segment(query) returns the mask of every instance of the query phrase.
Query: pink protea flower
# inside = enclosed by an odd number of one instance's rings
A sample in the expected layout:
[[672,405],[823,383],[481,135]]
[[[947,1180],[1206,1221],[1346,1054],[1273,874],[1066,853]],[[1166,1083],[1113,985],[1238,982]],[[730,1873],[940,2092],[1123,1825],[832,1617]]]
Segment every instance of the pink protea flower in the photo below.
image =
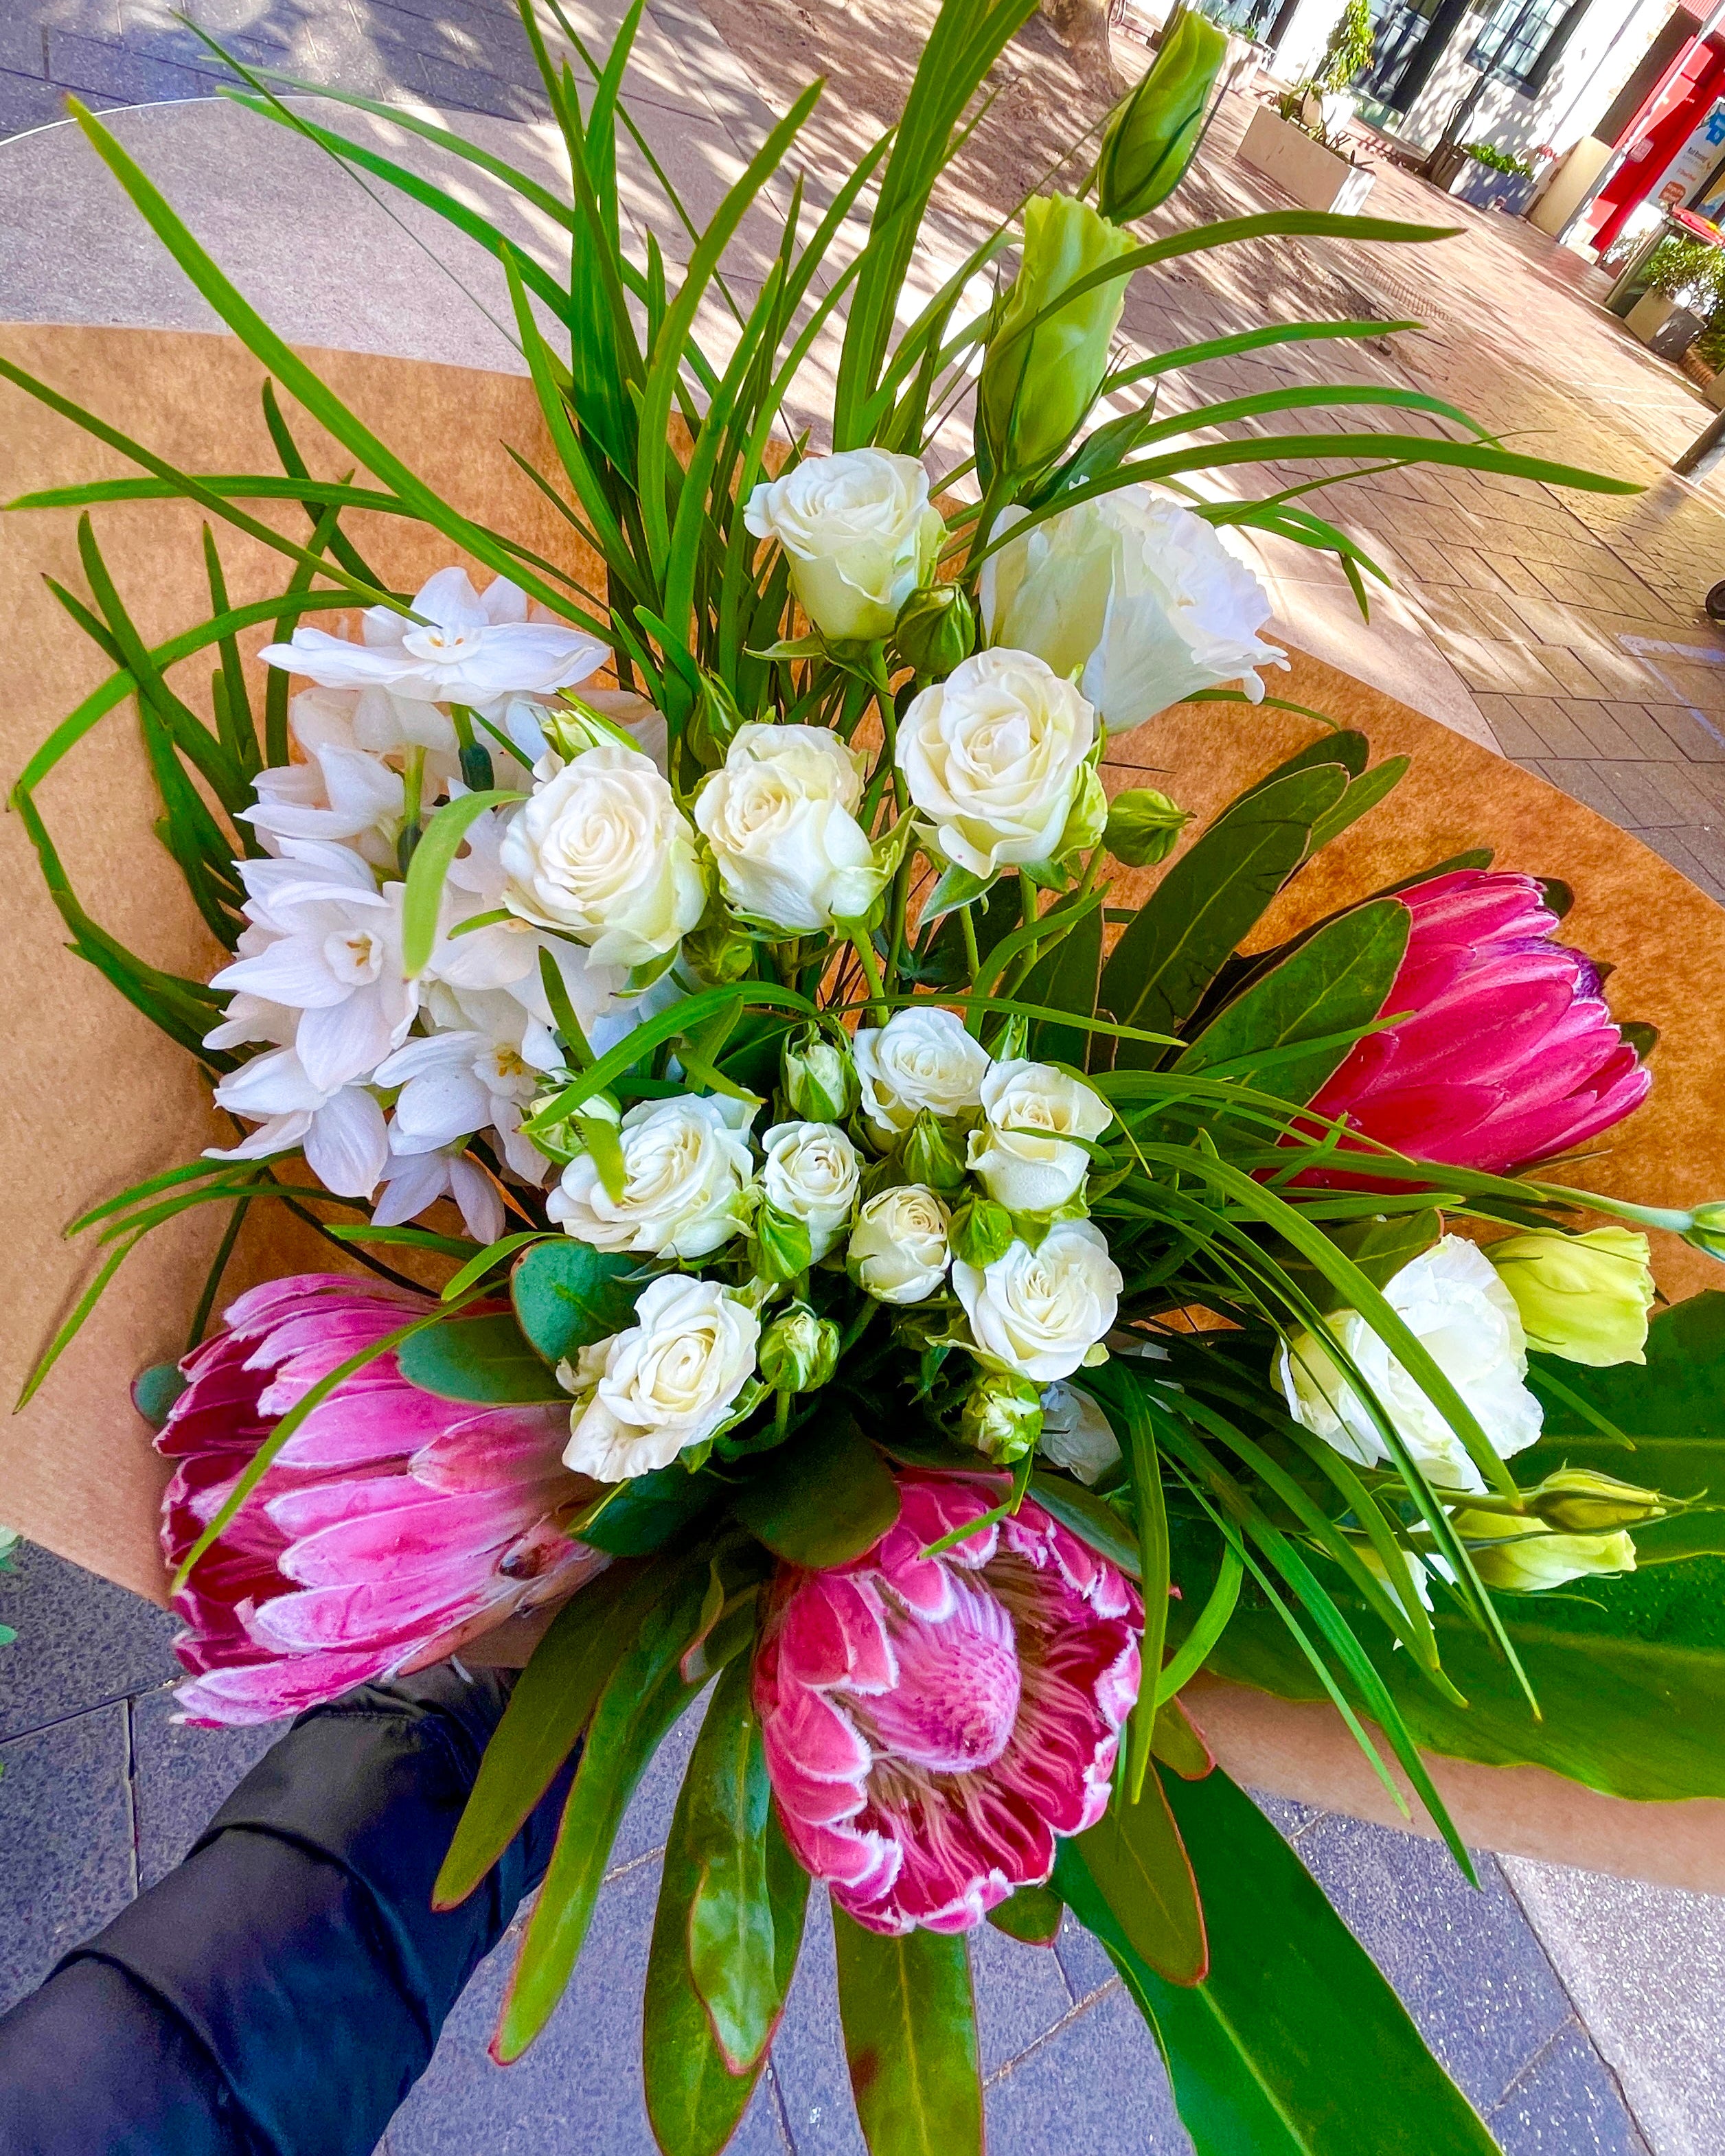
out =
[[1600,991],[1599,974],[1585,955],[1552,940],[1558,924],[1535,878],[1518,874],[1462,870],[1397,894],[1413,917],[1409,945],[1384,1009],[1414,1013],[1404,1024],[1360,1040],[1310,1105],[1414,1158],[1500,1174],[1585,1142],[1626,1116],[1646,1096],[1651,1078],[1613,1021]]
[[1142,1600],[1123,1575],[1032,1502],[929,1559],[923,1548],[1000,1503],[1009,1478],[911,1472],[901,1476],[900,1521],[865,1554],[831,1571],[780,1569],[753,1674],[766,1763],[783,1828],[798,1860],[859,1922],[880,1933],[967,1931],[1019,1886],[1046,1881],[1055,1860],[1055,1838],[1092,1826],[1106,1808],[1119,1731],[1138,1693]]
[[[470,1408],[412,1387],[388,1353],[344,1383],[307,1416],[174,1601],[187,1627],[175,1645],[193,1680],[177,1695],[189,1720],[210,1726],[264,1722],[304,1708],[378,1676],[426,1666],[506,1617],[570,1590],[605,1559],[563,1534],[557,1521],[593,1486],[561,1467],[568,1414],[555,1404]],[[433,1306],[429,1299],[377,1281],[313,1274],[277,1280],[242,1296],[225,1313],[223,1327],[183,1360],[187,1383],[157,1441],[177,1464],[164,1499],[162,1543],[170,1567],[177,1567],[275,1422],[332,1368]]]

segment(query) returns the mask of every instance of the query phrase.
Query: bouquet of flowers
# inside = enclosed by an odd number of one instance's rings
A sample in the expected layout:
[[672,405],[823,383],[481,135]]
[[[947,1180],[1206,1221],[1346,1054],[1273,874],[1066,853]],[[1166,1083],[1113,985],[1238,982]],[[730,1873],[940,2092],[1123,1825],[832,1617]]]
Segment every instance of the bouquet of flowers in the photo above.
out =
[[[1466,854],[1247,951],[1277,895],[1404,773],[1327,723],[1200,831],[1160,792],[1104,784],[1103,745],[1181,701],[1262,701],[1268,603],[1218,534],[1232,524],[1335,552],[1358,587],[1375,567],[1294,488],[1258,501],[1204,499],[1193,474],[1289,458],[1441,463],[1609,489],[1504,449],[1430,397],[1379,385],[1281,390],[1158,420],[1155,377],[1227,352],[1386,325],[1283,323],[1125,364],[1113,347],[1127,280],[1185,252],[1285,233],[1417,242],[1425,229],[1290,211],[1135,240],[1190,160],[1224,41],[1189,15],[1109,126],[1086,186],[1027,201],[919,306],[906,300],[926,206],[1026,0],[945,0],[900,121],[808,217],[799,179],[759,296],[723,314],[722,257],[819,94],[799,98],[691,247],[681,282],[619,240],[619,96],[639,1],[611,54],[557,65],[523,0],[572,175],[565,200],[409,112],[388,116],[501,180],[570,238],[560,278],[449,193],[256,90],[256,108],[439,212],[501,262],[556,463],[534,477],[567,521],[562,560],[458,513],[269,330],[96,119],[80,122],[155,231],[264,368],[370,475],[316,476],[266,385],[280,474],[185,474],[8,364],[8,377],[126,452],[146,475],[28,498],[39,507],[182,497],[292,564],[285,590],[234,603],[208,530],[208,619],[153,649],[133,625],[85,516],[86,596],[59,595],[116,670],[59,727],[13,789],[74,945],[207,1073],[235,1142],[139,1183],[87,1217],[107,1255],[33,1382],[39,1383],[137,1238],[196,1207],[228,1215],[184,1360],[141,1373],[135,1394],[175,1469],[163,1520],[193,1722],[259,1722],[449,1654],[510,1615],[555,1609],[490,1749],[438,1886],[449,1904],[475,1891],[572,1754],[580,1761],[494,2045],[506,2061],[546,2023],[578,1956],[623,1808],[677,1717],[712,1686],[670,1831],[644,1999],[645,2102],[666,2156],[721,2149],[760,2076],[797,1958],[811,1878],[834,1900],[840,2009],[863,2133],[875,2151],[981,2148],[982,2102],[966,1935],[982,1922],[1045,1943],[1069,1911],[1101,1939],[1159,2040],[1199,2149],[1486,2150],[1488,2136],[1282,1840],[1213,1763],[1179,1695],[1205,1666],[1336,1704],[1386,1784],[1394,1758],[1467,1866],[1420,1748],[1543,1763],[1620,1794],[1720,1794],[1709,1666],[1680,1650],[1717,1620],[1705,1471],[1718,1423],[1717,1298],[1650,1317],[1649,1226],[1713,1249],[1725,1220],[1601,1199],[1539,1164],[1599,1139],[1645,1096],[1651,1029],[1614,1020],[1591,960],[1558,939],[1564,890]],[[168,850],[223,957],[208,981],[168,975],[117,943],[72,891],[34,797],[45,775],[126,699],[136,702]],[[220,1306],[239,1225],[261,1203],[291,1206],[342,1252],[342,1270],[273,1280]],[[1411,407],[1460,432],[1194,435],[1317,402]],[[360,550],[351,515],[418,520],[464,557],[409,593]],[[777,431],[788,388],[821,336],[836,346],[829,454]],[[931,492],[928,444],[973,378],[974,454]],[[1619,1476],[1628,1430],[1676,1494]]]

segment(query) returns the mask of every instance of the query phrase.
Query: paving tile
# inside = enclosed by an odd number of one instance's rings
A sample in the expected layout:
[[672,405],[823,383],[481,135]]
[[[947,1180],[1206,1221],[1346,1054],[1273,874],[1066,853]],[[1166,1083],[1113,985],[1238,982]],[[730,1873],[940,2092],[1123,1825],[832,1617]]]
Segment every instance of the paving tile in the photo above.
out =
[[1546,747],[1538,732],[1527,723],[1507,695],[1482,691],[1476,694],[1476,700],[1504,754],[1516,760],[1544,755]]
[[0,2013],[40,1982],[59,1958],[113,1917],[135,1892],[126,1708],[116,1703],[0,1744],[0,1815],[4,1820],[6,1922],[0,1928]]
[[1599,765],[1590,761],[1553,758],[1543,762],[1542,773],[1550,782],[1608,819],[1627,828],[1635,828],[1643,820],[1628,808],[1625,798]]
[[[33,76],[0,70],[0,136],[12,136],[65,119],[65,91],[58,85]],[[88,97],[85,101],[100,109],[107,100]]]
[[1594,743],[1579,726],[1568,707],[1568,701],[1548,696],[1518,696],[1514,699],[1516,711],[1541,742],[1543,752],[1551,757],[1579,758],[1590,757],[1594,752]]
[[1086,2156],[1189,2156],[1192,2143],[1178,2120],[1155,2039],[1117,1979],[1094,2003],[1012,2066],[987,2088],[986,2109],[989,2148],[998,2156],[1060,2156],[1063,2151]]
[[1647,2144],[1637,2129],[1614,2079],[1580,2025],[1572,2020],[1519,2076],[1500,2105],[1488,2114],[1486,2123],[1507,2156],[1648,2156]]
[[[540,2037],[521,2061],[506,2069],[493,2065],[486,2052],[518,1942],[518,1924],[482,1965],[449,2020],[429,2068],[390,2124],[390,2156],[533,2156],[552,2150],[580,2150],[583,2156],[657,2156],[641,2095],[640,2000],[659,1878],[657,1864],[648,1864],[605,1886],[598,1899],[589,1943],[567,1993]],[[731,2147],[736,2156],[787,2156],[771,2083],[765,2077]]]
[[1694,763],[1725,764],[1725,729],[1712,723],[1701,714],[1688,710],[1674,702],[1647,700],[1650,714],[1683,759]]
[[1569,2003],[1539,1943],[1491,1858],[1476,1857],[1482,1891],[1470,1887],[1443,1845],[1331,1814],[1299,1838],[1299,1855],[1396,1990],[1440,2061],[1476,2106],[1491,2105],[1569,2015]]
[[1692,850],[1682,831],[1651,829],[1638,833],[1645,844],[1659,854],[1703,891],[1725,903],[1725,890]]
[[13,1569],[0,1573],[0,1620],[16,1629],[17,1640],[0,1651],[0,1740],[161,1683],[177,1673],[169,1645],[179,1627],[172,1615],[131,1594],[33,1545],[20,1543],[14,1553]]
[[151,1887],[183,1858],[234,1786],[283,1732],[280,1726],[218,1730],[188,1727],[172,1719],[177,1708],[171,1689],[146,1693],[131,1702],[131,1749],[139,1887]]
[[0,19],[0,70],[24,76],[44,77],[46,73],[45,42],[40,23],[24,16],[10,19]]
[[1075,2001],[1060,1961],[1052,1948],[1024,1944],[985,1923],[971,1935],[971,1960],[977,2003],[978,2039],[983,2074],[989,2076],[1029,2048],[1071,2012]]
[[174,100],[208,94],[211,79],[203,72],[116,46],[49,28],[48,34],[48,71],[52,80],[80,92],[95,91],[129,104]]

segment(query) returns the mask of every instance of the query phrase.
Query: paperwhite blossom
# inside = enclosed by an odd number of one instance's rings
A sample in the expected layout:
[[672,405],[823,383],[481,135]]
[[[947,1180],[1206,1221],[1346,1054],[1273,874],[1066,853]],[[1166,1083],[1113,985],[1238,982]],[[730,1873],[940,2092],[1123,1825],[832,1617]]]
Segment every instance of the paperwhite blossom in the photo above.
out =
[[387,608],[369,608],[360,616],[363,642],[355,643],[308,624],[298,626],[289,644],[267,645],[259,655],[266,663],[300,674],[327,688],[383,688],[403,697],[482,708],[513,694],[544,694],[583,681],[606,661],[609,648],[583,631],[562,624],[527,621],[526,595],[508,579],[498,578],[480,595],[463,568],[453,567],[437,572],[417,593],[411,606],[424,622],[413,622]]
[[471,1238],[487,1245],[502,1235],[506,1215],[502,1199],[492,1178],[457,1145],[414,1153],[391,1153],[382,1172],[383,1192],[372,1215],[375,1225],[398,1225],[419,1217],[442,1197],[453,1199]]
[[[543,1085],[543,1074],[561,1061],[552,1037],[517,1007],[513,1039],[475,1029],[442,1031],[408,1042],[380,1065],[375,1076],[379,1086],[400,1087],[391,1125],[391,1150],[398,1155],[426,1152],[490,1128],[512,1138],[518,1129],[521,1109]],[[540,1180],[546,1162],[528,1147],[531,1181]]]
[[310,1167],[325,1188],[336,1194],[369,1198],[389,1164],[388,1141],[383,1114],[374,1096],[362,1086],[347,1084],[326,1091],[311,1081],[292,1046],[283,1046],[250,1060],[220,1081],[213,1095],[217,1106],[259,1125],[231,1148],[207,1148],[207,1158],[260,1161],[300,1146]]
[[562,1365],[558,1374],[578,1395],[564,1464],[600,1481],[614,1482],[670,1464],[680,1452],[712,1435],[728,1418],[754,1369],[761,1323],[747,1303],[716,1283],[673,1273],[651,1281],[637,1300],[635,1325],[605,1341],[582,1348],[576,1368]]
[[831,639],[879,639],[889,634],[900,607],[932,567],[943,528],[940,513],[930,504],[928,475],[916,458],[867,446],[803,460],[778,480],[755,487],[744,510],[747,529],[757,537],[775,537],[784,547],[795,597],[821,633]]
[[[1064,678],[1077,675],[1082,693],[1117,736],[1198,690],[1237,680],[1254,702],[1265,693],[1256,667],[1286,663],[1281,650],[1260,639],[1271,612],[1270,599],[1254,574],[1231,555],[1209,522],[1178,504],[1141,489],[1119,490],[1050,517],[990,557],[983,567],[979,597],[989,643],[1034,653]],[[1009,509],[998,528],[1006,531],[1029,512]]]

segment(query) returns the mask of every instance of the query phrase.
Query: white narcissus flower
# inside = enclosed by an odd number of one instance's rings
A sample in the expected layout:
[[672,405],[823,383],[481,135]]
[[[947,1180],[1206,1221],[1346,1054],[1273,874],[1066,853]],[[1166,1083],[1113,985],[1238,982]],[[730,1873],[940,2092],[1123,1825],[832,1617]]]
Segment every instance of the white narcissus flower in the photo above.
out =
[[929,501],[928,474],[915,457],[870,447],[804,460],[778,480],[757,485],[744,510],[747,529],[757,538],[777,538],[788,557],[791,584],[798,602],[824,636],[832,640],[878,639],[890,634],[899,608],[932,567],[944,526]]
[[517,586],[500,576],[480,595],[464,569],[455,566],[437,572],[416,593],[411,607],[424,620],[417,623],[386,608],[367,608],[360,618],[363,642],[357,644],[306,624],[296,628],[290,643],[269,645],[259,654],[265,663],[302,675],[326,688],[382,688],[404,698],[483,707],[512,694],[545,694],[584,680],[608,658],[608,647],[583,631],[559,623],[527,621],[526,597]]
[[449,1197],[455,1203],[470,1235],[485,1245],[494,1242],[503,1234],[506,1215],[501,1197],[493,1179],[457,1144],[418,1152],[393,1152],[382,1178],[385,1188],[372,1216],[375,1225],[399,1225],[420,1216],[441,1198]]
[[853,1041],[861,1106],[873,1132],[889,1147],[925,1109],[945,1121],[974,1113],[980,1106],[982,1087],[992,1060],[952,1012],[935,1005],[902,1008],[881,1029],[860,1028]]
[[[1265,693],[1256,667],[1286,662],[1281,650],[1259,638],[1272,612],[1269,598],[1253,573],[1231,555],[1209,522],[1177,503],[1132,488],[1063,511],[1000,549],[983,567],[979,594],[988,642],[1037,654],[1062,676],[1073,677],[1116,737],[1200,690],[1237,680],[1254,702]],[[1007,531],[1026,512],[1009,510],[999,528]]]
[[561,1062],[552,1036],[518,1005],[512,1007],[513,1021],[494,1031],[470,1029],[444,1030],[408,1042],[377,1067],[376,1083],[401,1088],[395,1104],[389,1145],[396,1156],[427,1152],[488,1128],[496,1132],[511,1165],[536,1184],[548,1163],[517,1135],[521,1108],[542,1086],[544,1074]]
[[993,649],[975,654],[914,698],[899,726],[896,759],[906,777],[913,803],[932,826],[933,843],[942,857],[981,879],[1003,869],[1047,861],[1057,854],[1096,737],[1096,712],[1081,692],[1036,655],[1020,650]]
[[1034,1250],[1016,1240],[999,1259],[981,1270],[957,1260],[952,1266],[952,1286],[967,1313],[976,1352],[982,1360],[1046,1384],[1071,1375],[1113,1325],[1123,1281],[1101,1231],[1087,1219],[1056,1222]]
[[611,1198],[589,1153],[570,1162],[547,1200],[547,1214],[572,1235],[599,1249],[691,1260],[704,1257],[740,1231],[745,1223],[744,1193],[752,1182],[754,1168],[747,1132],[756,1110],[728,1096],[689,1096],[643,1102],[624,1113],[619,1127],[625,1181],[621,1198]]
[[293,1048],[285,1045],[249,1060],[222,1079],[213,1091],[214,1104],[232,1114],[258,1122],[260,1126],[233,1147],[207,1149],[205,1158],[259,1161],[300,1146],[310,1167],[325,1188],[338,1195],[369,1198],[389,1164],[388,1139],[383,1113],[374,1096],[362,1086],[347,1084],[328,1091],[311,1083]]
[[995,1062],[981,1085],[984,1124],[969,1135],[967,1167],[981,1178],[990,1197],[1015,1213],[1050,1213],[1075,1197],[1083,1184],[1091,1161],[1086,1148],[1071,1139],[1098,1139],[1113,1120],[1111,1109],[1091,1087],[1053,1066],[1021,1059]]
[[[1482,1251],[1460,1237],[1449,1235],[1399,1270],[1382,1293],[1455,1389],[1502,1459],[1536,1441],[1543,1422],[1539,1402],[1524,1383],[1527,1365],[1525,1335],[1515,1301]],[[1326,1319],[1328,1332],[1356,1366],[1418,1465],[1435,1486],[1480,1492],[1485,1483],[1461,1440],[1363,1316],[1346,1309]],[[1307,1429],[1361,1464],[1372,1465],[1391,1456],[1374,1421],[1322,1339],[1301,1330],[1279,1350],[1276,1373],[1292,1414]]]
[[252,927],[241,935],[239,957],[213,976],[211,986],[239,990],[300,1013],[293,1043],[309,1081],[325,1094],[365,1076],[406,1037],[418,1007],[418,986],[404,979],[401,952],[401,883],[387,884],[380,893],[372,870],[358,855],[337,844],[289,839],[281,842],[284,858],[240,863]]
[[1066,1383],[1058,1382],[1046,1388],[1042,1397],[1042,1421],[1038,1449],[1058,1466],[1067,1471],[1087,1486],[1094,1486],[1102,1474],[1119,1462],[1122,1456],[1120,1445],[1106,1415],[1091,1395]]
[[811,1260],[817,1262],[830,1251],[850,1217],[859,1194],[860,1172],[857,1150],[845,1132],[833,1124],[814,1122],[789,1122],[770,1127],[761,1139],[766,1158],[760,1175],[762,1195],[778,1211],[803,1222],[809,1229]]
[[741,727],[729,747],[725,764],[704,780],[694,806],[695,821],[711,845],[725,897],[733,910],[788,932],[810,932],[865,915],[884,883],[870,840],[855,818],[865,789],[865,759],[826,726],[748,723]]
[[895,1306],[922,1302],[942,1286],[949,1261],[950,1214],[937,1194],[924,1185],[912,1183],[884,1190],[863,1204],[848,1243],[846,1266],[854,1282],[875,1299]]
[[634,968],[649,964],[671,952],[701,918],[707,897],[691,829],[676,805],[669,783],[645,754],[608,744],[583,751],[542,786],[509,820],[499,852],[508,908],[531,922],[568,932],[590,947],[595,964]]
[[708,1439],[726,1421],[755,1368],[760,1321],[746,1302],[716,1283],[678,1274],[650,1281],[637,1301],[635,1325],[605,1341],[582,1349],[574,1370],[563,1364],[558,1374],[578,1396],[564,1465],[600,1482],[615,1482],[670,1465],[682,1451]]

